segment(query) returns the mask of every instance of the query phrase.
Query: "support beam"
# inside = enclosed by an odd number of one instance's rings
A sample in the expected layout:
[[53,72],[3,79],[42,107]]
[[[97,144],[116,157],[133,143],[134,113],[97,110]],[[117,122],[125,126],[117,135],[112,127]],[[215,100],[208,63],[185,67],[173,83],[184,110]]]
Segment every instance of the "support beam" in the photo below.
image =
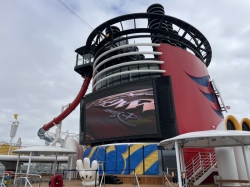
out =
[[14,180],[13,184],[15,184],[16,178],[16,174],[18,171],[19,163],[20,157],[20,153],[18,153],[18,157],[16,167]]
[[179,152],[178,142],[176,139],[175,143],[175,147],[176,157],[177,168],[178,182],[178,186],[181,187],[182,187],[181,171],[180,165]]
[[242,149],[245,163],[246,167],[247,175],[249,183],[250,183],[250,177],[249,173],[248,162],[246,156],[245,149],[244,145],[242,145]]
[[31,161],[32,153],[31,151],[30,154],[28,165],[26,176],[27,180],[25,182],[25,186],[27,186],[28,175],[29,173]]

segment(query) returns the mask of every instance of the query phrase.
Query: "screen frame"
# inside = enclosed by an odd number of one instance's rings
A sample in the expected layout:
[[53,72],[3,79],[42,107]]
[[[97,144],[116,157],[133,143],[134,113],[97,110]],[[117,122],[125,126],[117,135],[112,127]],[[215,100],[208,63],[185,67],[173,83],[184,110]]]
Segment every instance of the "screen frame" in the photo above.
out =
[[[147,79],[136,80],[136,81],[120,84],[100,90],[88,94],[83,98],[82,99],[80,109],[81,107],[80,114],[80,136],[79,140],[81,145],[96,144],[104,144],[114,142],[137,142],[141,140],[144,142],[157,142],[162,139],[161,133],[160,133],[158,109],[158,104],[156,95],[156,91],[154,78],[145,78]],[[86,140],[85,133],[87,123],[86,122],[86,103],[88,102],[86,98],[90,96],[97,95],[103,92],[105,92],[113,90],[119,87],[124,87],[128,86],[128,91],[134,91],[130,89],[129,90],[129,85],[137,84],[141,82],[145,82],[147,81],[151,82],[151,84],[153,91],[154,95],[153,95],[155,107],[156,128],[156,133],[152,134],[135,135],[131,136],[119,137],[106,138],[93,140]],[[127,91],[121,91],[123,92],[117,92],[113,95],[117,94],[122,93]],[[104,94],[103,98],[109,96]],[[83,133],[81,130],[83,126]],[[100,99],[100,97],[97,98]]]

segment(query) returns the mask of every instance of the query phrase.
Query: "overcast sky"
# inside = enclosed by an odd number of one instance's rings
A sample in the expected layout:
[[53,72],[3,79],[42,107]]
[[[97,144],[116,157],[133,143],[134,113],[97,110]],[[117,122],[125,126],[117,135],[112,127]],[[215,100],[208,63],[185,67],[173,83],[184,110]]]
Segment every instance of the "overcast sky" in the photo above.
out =
[[[72,102],[80,89],[83,79],[74,70],[76,54],[74,50],[79,47],[85,45],[86,39],[92,31],[74,16],[56,0],[1,0],[0,5],[0,84],[0,141],[10,141],[9,133],[14,112],[18,114],[20,123],[14,142],[21,136],[23,144],[45,144],[36,135],[39,129],[59,114],[62,106]],[[196,0],[182,1],[165,0],[161,1],[143,0],[89,0],[61,0],[66,4],[90,25],[94,28],[100,24],[114,17],[126,14],[141,12],[145,12],[148,6],[154,3],[161,3],[165,8],[166,14],[180,19],[189,23],[203,33],[210,43],[213,54],[212,60],[208,70],[212,79],[216,79],[226,105],[231,107],[228,113],[224,113],[225,117],[229,114],[234,115],[240,122],[243,117],[250,117],[250,86],[249,82],[250,60],[250,1],[246,0],[234,1],[219,0],[213,1]],[[79,106],[63,122],[63,131],[68,130],[72,133],[79,133]],[[49,131],[55,132],[55,127]]]

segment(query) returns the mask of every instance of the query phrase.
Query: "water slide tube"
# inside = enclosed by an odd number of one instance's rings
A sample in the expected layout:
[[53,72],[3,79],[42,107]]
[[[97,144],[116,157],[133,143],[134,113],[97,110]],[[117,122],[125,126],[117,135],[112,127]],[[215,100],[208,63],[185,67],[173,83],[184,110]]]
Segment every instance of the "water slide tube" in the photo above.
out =
[[80,102],[82,98],[85,94],[88,88],[91,78],[92,77],[87,76],[86,75],[82,86],[78,94],[72,103],[58,116],[48,123],[46,124],[41,128],[39,130],[37,134],[38,135],[40,139],[46,139],[45,132],[47,131],[54,126],[58,124],[64,119],[77,107]]

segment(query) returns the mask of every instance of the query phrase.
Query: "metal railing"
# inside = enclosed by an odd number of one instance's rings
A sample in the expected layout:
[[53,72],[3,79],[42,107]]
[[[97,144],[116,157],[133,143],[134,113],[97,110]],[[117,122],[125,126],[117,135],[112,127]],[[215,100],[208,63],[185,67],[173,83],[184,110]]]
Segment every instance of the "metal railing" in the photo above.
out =
[[186,164],[186,169],[187,179],[193,178],[195,181],[197,180],[211,168],[215,166],[217,162],[215,154],[215,151],[211,151],[213,152],[200,152],[191,160]]
[[[38,182],[38,187],[42,186],[41,185],[42,180],[42,176],[37,174],[29,174],[19,173],[15,173],[15,176],[20,176],[17,178],[15,178],[14,183],[14,187],[27,186],[27,184],[31,187],[32,187],[32,184],[30,183],[34,183]],[[38,177],[39,177],[39,180],[38,181],[34,179]]]
[[[2,178],[0,183],[0,187],[7,187],[8,186],[10,177],[9,178],[9,173],[3,172],[2,174]],[[5,179],[6,175],[7,177],[6,183],[5,184]]]
[[169,172],[163,172],[164,177],[165,179],[171,187],[174,187],[170,181],[169,182],[168,177],[172,177],[171,178],[173,177],[167,173]]

